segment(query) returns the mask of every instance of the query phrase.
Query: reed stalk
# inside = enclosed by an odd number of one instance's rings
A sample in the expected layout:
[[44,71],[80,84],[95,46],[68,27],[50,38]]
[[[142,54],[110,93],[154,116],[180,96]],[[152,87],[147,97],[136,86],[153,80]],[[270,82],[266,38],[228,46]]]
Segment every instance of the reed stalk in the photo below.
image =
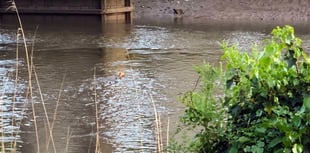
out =
[[[6,152],[5,142],[5,138],[4,127],[1,128],[1,149],[0,151],[4,153]],[[5,88],[4,88],[1,94],[0,104],[0,108],[4,107],[2,106],[4,102],[3,103],[2,97],[3,97],[5,92]],[[2,109],[0,109],[1,120],[2,121],[0,122],[2,127],[4,125],[3,119],[4,120],[3,118],[4,114]],[[3,78],[4,86],[5,87],[7,86],[5,85],[7,82],[5,79],[4,81],[5,77]]]
[[[90,136],[89,145],[88,144],[88,149],[87,153],[91,153],[91,146],[93,142],[93,140],[92,136]],[[91,133],[95,132],[94,131],[94,127],[92,125],[92,129]],[[95,136],[97,137],[97,135]],[[97,123],[96,122],[96,124],[97,124]],[[97,139],[98,138],[96,138],[96,139]]]
[[153,99],[153,97],[154,96],[150,95],[153,106],[154,111],[155,123],[155,130],[156,136],[157,148],[157,152],[160,153],[162,152],[162,141],[161,134],[161,130],[160,126],[161,128],[160,116],[157,111],[156,105]]
[[43,95],[39,81],[38,76],[36,72],[35,66],[33,65],[32,65],[35,78],[39,92],[40,96],[41,102],[43,109],[46,121],[49,134],[49,138],[50,137],[54,152],[57,153],[57,152],[53,136],[53,131],[52,131],[50,123],[48,114],[45,104],[44,100]]
[[[16,99],[17,87],[18,81],[19,65],[19,51],[18,44],[20,35],[20,31],[18,28],[16,35],[16,57],[15,61],[16,59],[15,68],[15,78],[13,94],[12,103],[12,125],[11,123],[12,128],[11,135],[12,139],[14,136],[14,132],[13,128],[15,123],[15,107]],[[16,136],[15,139],[12,143],[11,141],[11,148],[16,148]],[[13,153],[13,151],[10,152]]]
[[[63,87],[64,85],[67,72],[68,71],[66,71],[62,79],[62,80],[59,90],[57,99],[54,112],[53,114],[53,118],[51,124],[51,129],[49,130],[53,131],[54,129],[55,122],[57,117],[57,114],[59,106],[60,100],[62,93]],[[46,144],[46,148],[47,148],[46,150],[48,151],[49,146],[51,139],[49,136]]]
[[166,141],[166,146],[169,146],[169,139],[170,125],[170,117],[168,117],[167,124],[167,128],[166,139],[167,143]]
[[28,99],[30,94],[30,101],[32,105],[32,113],[34,122],[34,126],[36,135],[37,151],[39,153],[40,151],[40,143],[38,133],[38,128],[37,124],[36,115],[34,104],[32,97],[33,92],[32,91],[32,68],[29,56],[28,47],[26,42],[26,38],[23,26],[20,15],[19,14],[18,8],[14,0],[12,0],[11,3],[11,8],[13,8],[15,10],[17,17],[19,25],[19,29],[20,33],[22,36],[23,43],[25,51],[26,56],[26,60],[28,71],[28,86],[26,95],[26,99],[27,97]]
[[[48,153],[49,144],[52,143],[52,146],[55,153],[57,153],[55,142],[53,137],[53,133],[61,96],[66,76],[66,72],[63,77],[62,82],[60,86],[58,96],[55,107],[56,107],[54,111],[52,121],[50,121],[44,100],[37,73],[33,61],[34,43],[35,37],[33,38],[33,42],[31,52],[30,54],[27,45],[26,38],[21,19],[16,4],[14,0],[12,0],[12,7],[15,9],[19,24],[19,28],[17,34],[17,42],[18,44],[20,36],[21,36],[25,50],[26,58],[28,73],[28,85],[26,98],[30,99],[32,109],[32,113],[34,122],[35,133],[36,139],[37,153],[40,153],[40,142],[38,132],[38,126],[37,124],[35,106],[33,96],[33,84],[32,79],[34,78],[38,88],[40,96],[40,98],[44,113],[46,122],[47,133],[48,137],[46,144],[47,151]],[[157,152],[160,153],[164,150],[161,121],[161,116],[158,112],[153,97],[150,95],[154,111],[155,123],[156,142]],[[98,105],[97,94],[96,67],[94,67],[94,72],[93,76],[94,82],[94,100],[95,108],[96,130],[96,144],[95,153],[101,153],[100,140],[99,113],[99,109]],[[17,88],[18,72],[18,63],[19,49],[17,43],[16,52],[16,59],[17,63],[16,64],[15,84],[14,91],[16,92]],[[70,127],[68,127],[67,136],[66,149],[65,147],[64,152],[68,152],[68,148],[70,140],[72,134],[72,130],[70,133]],[[167,146],[169,142],[169,135],[169,119],[168,117],[167,134]],[[138,105],[139,113],[139,120],[141,123],[141,101]],[[16,97],[16,93],[14,93],[13,100],[13,114],[14,112]],[[140,135],[140,140],[141,149],[143,146],[143,141]],[[3,141],[1,145],[5,153],[5,145]],[[136,97],[139,97],[138,93],[139,89],[136,87]],[[132,76],[135,85],[137,85],[135,76]],[[16,147],[16,141],[10,146],[12,147]],[[139,129],[142,134],[142,128],[139,123]],[[2,137],[5,135],[2,129]],[[127,51],[127,55],[129,55],[128,50]],[[132,67],[129,68],[133,71]],[[15,121],[15,118],[11,120]],[[2,119],[1,123],[4,121]],[[13,137],[13,130],[12,135]],[[13,121],[12,124],[13,127]]]
[[72,135],[72,131],[70,131],[70,127],[69,126],[67,130],[67,134],[66,141],[67,139],[66,144],[66,146],[64,152],[64,153],[68,153],[68,149],[70,141],[70,139]]
[[99,135],[100,137],[99,132],[99,124],[98,109],[97,93],[97,88],[96,73],[96,67],[94,67],[94,72],[93,76],[94,80],[94,100],[95,108],[96,124],[96,142],[95,153],[101,153],[100,142]]

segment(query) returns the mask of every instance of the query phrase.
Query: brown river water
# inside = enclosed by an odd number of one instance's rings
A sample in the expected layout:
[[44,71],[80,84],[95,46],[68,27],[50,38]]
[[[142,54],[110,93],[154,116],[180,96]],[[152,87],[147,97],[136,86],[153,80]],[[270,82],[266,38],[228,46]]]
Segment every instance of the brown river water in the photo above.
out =
[[[160,115],[164,142],[166,142],[166,132],[173,134],[179,122],[179,116],[183,114],[184,108],[178,99],[182,94],[194,88],[198,76],[194,71],[194,66],[206,63],[217,63],[222,53],[218,43],[224,41],[238,44],[244,50],[249,50],[251,43],[259,43],[268,36],[272,28],[283,23],[216,23],[184,21],[169,19],[136,21],[132,24],[102,24],[100,18],[89,16],[80,17],[61,16],[63,17],[47,16],[42,17],[26,16],[22,17],[27,40],[27,44],[34,47],[33,59],[39,85],[33,75],[33,99],[26,98],[28,82],[27,65],[24,50],[21,41],[17,41],[17,25],[15,16],[0,16],[0,56],[1,124],[1,139],[9,152],[12,140],[17,142],[17,152],[25,153],[44,152],[57,152],[80,153],[91,153],[95,151],[96,134],[99,133],[100,151],[104,153],[121,152],[146,152],[156,152],[156,141],[154,109],[153,104]],[[305,50],[310,50],[310,24],[295,24],[297,35],[303,39]],[[35,130],[32,105],[33,103],[36,115],[37,133]],[[42,104],[43,100],[50,123],[48,124]],[[49,136],[52,132],[54,146]],[[49,132],[47,127],[52,127],[53,131]],[[39,142],[36,141],[36,132],[38,136]],[[125,76],[119,78],[120,73]],[[96,119],[96,112],[98,116],[98,123]]]

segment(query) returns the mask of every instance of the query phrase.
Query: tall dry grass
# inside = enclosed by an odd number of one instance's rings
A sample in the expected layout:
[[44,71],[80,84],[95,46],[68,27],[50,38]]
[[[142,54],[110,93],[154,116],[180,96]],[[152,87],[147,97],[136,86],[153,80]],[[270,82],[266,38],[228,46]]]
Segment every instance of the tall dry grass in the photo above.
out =
[[[37,151],[38,153],[40,149],[39,137],[37,133],[38,129],[36,118],[36,112],[34,108],[34,103],[32,100],[32,93],[33,95],[32,88],[32,64],[29,51],[28,48],[28,46],[26,42],[26,38],[23,26],[19,12],[16,4],[14,0],[11,1],[11,6],[10,6],[12,10],[15,10],[17,17],[19,25],[18,31],[19,31],[17,35],[21,35],[21,41],[23,41],[23,46],[25,51],[26,57],[26,61],[28,73],[28,83],[26,95],[26,98],[30,100],[30,102],[32,105],[32,113],[34,122],[34,126],[36,135]],[[19,48],[17,47],[16,54],[19,55]],[[19,46],[18,44],[16,45]],[[18,39],[17,42],[18,43]],[[18,56],[17,57],[18,59]]]
[[94,100],[95,110],[96,126],[96,136],[95,149],[95,153],[101,153],[100,141],[100,137],[99,132],[100,131],[99,126],[99,119],[98,114],[99,116],[98,108],[97,93],[97,88],[96,73],[96,67],[94,67],[94,73],[93,78],[94,76],[93,80],[94,78]]
[[[46,152],[50,152],[49,149],[51,143],[52,148],[54,153],[61,152],[68,152],[68,150],[72,134],[71,128],[69,126],[68,129],[66,139],[66,148],[62,151],[57,150],[54,139],[53,132],[57,115],[58,110],[66,76],[66,73],[64,74],[62,82],[60,86],[58,95],[52,117],[50,117],[47,109],[43,95],[43,91],[41,89],[40,83],[34,62],[33,61],[36,31],[37,31],[38,27],[37,28],[32,39],[32,42],[30,48],[26,40],[26,36],[23,25],[22,19],[19,12],[16,2],[14,0],[10,0],[11,4],[8,9],[16,11],[17,20],[18,20],[19,27],[17,31],[16,50],[16,59],[15,84],[14,91],[17,92],[18,77],[19,69],[19,56],[24,53],[26,58],[27,71],[28,75],[27,82],[28,82],[27,87],[27,91],[25,96],[28,101],[31,105],[31,110],[32,112],[34,129],[36,146],[36,153]],[[33,92],[34,87],[33,83],[35,83],[39,93],[40,101],[43,109],[44,119],[45,121],[47,134],[46,141],[42,141],[42,138],[39,137],[38,123],[37,118],[37,113],[35,105],[34,94],[34,90]],[[0,141],[1,148],[1,152],[5,153],[6,150],[12,150],[11,153],[16,153],[17,141],[16,139],[8,148],[5,141]],[[99,132],[97,132],[96,137],[96,153],[99,153],[100,149],[99,142]],[[16,94],[13,95],[13,113],[14,113]],[[21,53],[19,46],[20,40],[22,43],[24,52]],[[96,115],[97,130],[99,129],[98,125],[98,115]],[[2,138],[6,137],[2,129],[1,134]],[[97,114],[98,107],[95,99],[96,113]],[[11,136],[15,136],[18,134],[14,134],[12,130]],[[0,109],[0,114],[2,117],[2,113]],[[4,120],[0,117],[1,122]],[[14,121],[14,117],[12,120]],[[46,147],[44,148],[40,147]]]
[[[50,143],[54,153],[61,152],[68,152],[70,141],[72,135],[72,131],[70,127],[67,128],[66,142],[66,146],[63,151],[57,150],[53,134],[55,123],[57,116],[58,109],[60,104],[60,99],[62,95],[62,89],[63,89],[66,76],[66,73],[64,74],[62,82],[60,86],[59,91],[58,97],[55,106],[55,110],[53,110],[53,115],[51,118],[48,114],[48,111],[45,105],[45,101],[43,95],[43,91],[41,90],[40,83],[36,69],[33,59],[36,33],[35,32],[32,41],[30,48],[26,41],[26,37],[21,17],[16,4],[14,0],[11,0],[11,7],[16,13],[19,25],[17,32],[17,42],[22,41],[24,53],[26,58],[28,77],[27,82],[28,80],[27,88],[26,97],[31,105],[33,120],[36,142],[36,153],[49,152]],[[164,137],[163,130],[161,115],[157,110],[157,106],[153,99],[152,95],[150,95],[151,102],[154,110],[155,126],[154,133],[155,131],[156,148],[156,152],[161,153],[165,153],[165,149],[164,139],[167,141],[166,147],[169,142],[169,117],[168,119],[166,138]],[[44,118],[46,125],[47,134],[46,141],[42,141],[39,137],[38,124],[37,117],[37,113],[33,97],[34,91],[33,92],[34,82],[39,92],[40,102],[42,106],[44,114]],[[95,117],[96,122],[95,133],[96,131],[95,140],[95,153],[102,153],[100,143],[100,138],[99,117],[97,96],[96,85],[97,87],[96,76],[96,68],[94,68],[94,93]],[[17,61],[16,65],[15,82],[14,92],[17,90],[16,86],[18,83],[18,76],[19,66]],[[16,46],[16,61],[20,60],[19,59],[20,53],[19,43]],[[5,152],[6,145],[4,141],[1,142],[2,152],[6,153]],[[11,143],[11,148],[16,148],[16,140]],[[141,139],[140,144],[142,149],[143,147],[142,135],[139,139]],[[14,93],[13,102],[13,109],[15,106],[14,104],[16,97]],[[137,85],[135,76],[132,76],[135,85]],[[138,93],[138,89],[136,89],[136,97],[140,96]],[[142,122],[141,115],[139,113],[139,121]],[[138,106],[138,112],[141,111],[140,107],[141,103]],[[139,128],[142,134],[142,129],[141,124]],[[16,153],[12,149],[11,153]],[[130,57],[128,51],[127,52],[128,57]],[[2,132],[2,137],[4,137],[4,133]],[[44,150],[40,147],[45,147]],[[129,68],[133,71],[132,67]],[[12,131],[12,136],[14,135]]]
[[[56,103],[56,108],[54,111],[53,121],[50,121],[47,110],[45,104],[42,91],[41,90],[39,81],[35,66],[33,62],[33,57],[35,40],[36,32],[34,34],[32,41],[31,47],[29,47],[26,41],[26,37],[20,14],[17,6],[14,0],[12,0],[9,9],[14,10],[16,14],[19,26],[16,36],[16,56],[15,77],[14,94],[12,100],[12,112],[13,110],[12,127],[15,123],[14,114],[15,108],[16,96],[18,80],[19,68],[19,58],[20,54],[19,42],[22,41],[24,53],[26,58],[27,71],[28,75],[27,83],[27,91],[25,96],[29,103],[31,104],[34,128],[36,140],[36,153],[45,152],[45,151],[41,150],[41,142],[43,142],[39,139],[38,128],[37,113],[35,107],[35,103],[33,97],[33,80],[34,80],[38,88],[42,106],[44,111],[45,118],[47,126],[48,136],[46,143],[46,152],[48,152],[49,145],[50,141],[52,143],[53,151],[54,153],[58,153],[57,152],[53,135],[54,122],[55,122],[57,114],[57,110],[65,77],[65,74],[60,88],[57,102]],[[11,142],[11,146],[7,147],[4,141],[1,142],[2,152],[4,152],[7,150],[12,150],[11,153],[16,153],[16,147],[17,141],[15,138],[15,142]],[[12,130],[11,136],[15,136],[19,133],[15,134],[14,134]],[[2,138],[5,137],[2,131]],[[67,135],[70,136],[70,134]]]

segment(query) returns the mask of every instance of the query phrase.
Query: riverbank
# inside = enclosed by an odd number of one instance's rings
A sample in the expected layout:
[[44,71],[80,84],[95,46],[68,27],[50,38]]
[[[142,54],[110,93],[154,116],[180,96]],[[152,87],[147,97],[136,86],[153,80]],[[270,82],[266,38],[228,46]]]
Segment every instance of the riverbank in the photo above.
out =
[[185,19],[204,20],[209,20],[232,21],[236,20],[245,21],[282,21],[305,22],[310,22],[310,0],[223,0],[219,1],[209,0],[134,0],[135,12],[135,18],[146,18],[162,16],[168,16],[181,18]]

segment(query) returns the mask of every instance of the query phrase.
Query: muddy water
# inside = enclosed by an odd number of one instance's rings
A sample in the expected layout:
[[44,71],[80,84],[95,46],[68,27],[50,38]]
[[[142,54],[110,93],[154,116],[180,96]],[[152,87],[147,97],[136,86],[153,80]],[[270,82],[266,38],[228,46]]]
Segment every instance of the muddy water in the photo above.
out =
[[[1,114],[1,128],[4,134],[2,139],[10,149],[9,142],[17,141],[17,149],[23,153],[44,152],[56,152],[86,153],[95,151],[96,133],[100,134],[99,144],[101,152],[105,153],[118,152],[156,152],[154,106],[160,115],[163,134],[165,140],[168,123],[171,135],[178,124],[178,118],[182,113],[183,107],[178,100],[181,94],[193,88],[198,77],[193,70],[193,66],[207,62],[216,63],[222,53],[219,47],[218,43],[224,40],[234,43],[238,43],[243,50],[248,50],[251,43],[259,43],[266,37],[272,28],[274,24],[237,24],[201,23],[197,24],[175,21],[137,21],[132,25],[116,24],[102,25],[100,20],[96,19],[67,19],[54,22],[54,18],[48,18],[42,23],[38,20],[25,20],[27,43],[31,45],[36,25],[40,24],[36,36],[33,57],[38,83],[33,76],[33,99],[26,98],[28,82],[26,61],[22,44],[16,45],[16,23],[1,21],[0,28],[0,55]],[[310,29],[305,25],[297,25],[298,34],[304,41],[304,47],[310,50]],[[32,110],[35,110],[37,127],[35,132],[35,123]],[[17,46],[19,50],[18,60],[16,58],[16,50]],[[46,114],[41,102],[45,104]],[[36,141],[36,132],[40,142]],[[53,134],[53,140],[48,136]],[[16,71],[18,75],[16,80]]]

